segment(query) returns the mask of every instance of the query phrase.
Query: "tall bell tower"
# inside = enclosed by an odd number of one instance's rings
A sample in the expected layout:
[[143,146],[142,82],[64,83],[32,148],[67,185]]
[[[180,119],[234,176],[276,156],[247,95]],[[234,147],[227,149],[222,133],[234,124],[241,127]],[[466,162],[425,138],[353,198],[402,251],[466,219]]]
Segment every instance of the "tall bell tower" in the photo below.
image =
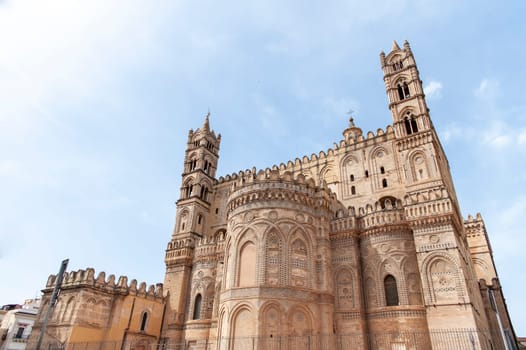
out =
[[168,301],[163,332],[164,336],[174,341],[180,341],[182,337],[188,304],[188,293],[192,271],[195,245],[197,240],[205,236],[210,214],[210,207],[213,200],[213,186],[216,181],[215,177],[218,163],[221,134],[216,135],[210,129],[208,113],[201,128],[189,131],[187,144],[179,199],[177,203],[176,221],[173,233],[167,247],[165,257],[166,271],[164,285],[168,292]]
[[380,59],[384,76],[384,80],[389,101],[389,108],[391,111],[396,138],[399,138],[417,133],[432,128],[432,123],[429,114],[429,110],[426,103],[422,84],[414,57],[408,42],[404,41],[403,50],[394,40],[391,52],[386,56],[384,52],[380,52]]

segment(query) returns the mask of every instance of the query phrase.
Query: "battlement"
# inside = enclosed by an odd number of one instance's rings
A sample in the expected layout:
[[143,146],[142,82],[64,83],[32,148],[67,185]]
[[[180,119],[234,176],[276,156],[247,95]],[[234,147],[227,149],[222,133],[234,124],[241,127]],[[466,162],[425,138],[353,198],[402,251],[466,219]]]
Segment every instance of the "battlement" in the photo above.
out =
[[227,206],[230,213],[240,207],[250,204],[273,202],[272,206],[279,206],[286,203],[301,206],[312,209],[324,209],[334,213],[342,207],[336,198],[336,196],[328,187],[324,180],[318,187],[312,178],[306,178],[302,173],[294,177],[292,173],[288,171],[282,174],[276,169],[268,171],[260,171],[254,176],[237,178],[231,185],[231,191]]
[[[305,155],[300,158],[295,158],[294,161],[290,160],[285,163],[276,164],[263,170],[258,171],[255,167],[229,175],[219,177],[218,181],[220,184],[238,180],[259,177],[262,172],[267,178],[272,172],[277,171],[284,176],[288,171],[292,174],[300,172],[302,168],[308,168],[317,165],[326,161],[341,149],[347,149],[351,147],[358,149],[367,147],[384,140],[378,140],[378,138],[395,138],[393,126],[388,125],[385,130],[379,128],[376,133],[369,131],[366,136],[360,135],[356,139],[349,138],[333,144],[333,148],[330,148],[326,151],[321,151],[317,154],[313,153],[309,156]],[[316,185],[321,186],[321,183],[316,183]]]
[[[75,271],[65,272],[62,285],[62,289],[68,289],[88,287],[111,293],[126,295],[130,294],[136,296],[151,299],[163,299],[163,283],[148,286],[145,282],[138,283],[135,278],[128,284],[128,276],[120,276],[115,283],[115,275],[111,274],[106,278],[105,272],[101,271],[95,279],[95,269],[90,268]],[[57,275],[49,275],[46,285],[46,290],[51,292],[56,282]]]

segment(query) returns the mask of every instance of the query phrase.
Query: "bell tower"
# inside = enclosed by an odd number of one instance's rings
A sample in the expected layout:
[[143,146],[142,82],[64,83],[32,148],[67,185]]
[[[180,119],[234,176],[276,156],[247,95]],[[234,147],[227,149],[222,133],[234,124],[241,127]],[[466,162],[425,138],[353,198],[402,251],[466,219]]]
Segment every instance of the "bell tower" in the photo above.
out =
[[210,130],[209,119],[210,114],[208,113],[201,128],[189,131],[188,136],[179,200],[177,202],[176,222],[170,241],[167,246],[165,258],[166,270],[164,285],[168,292],[167,308],[163,332],[164,336],[177,342],[182,339],[185,320],[188,304],[188,289],[190,285],[196,241],[206,235],[210,213],[210,207],[213,200],[213,185],[217,182],[215,178],[219,156],[220,134],[216,136],[214,132]]
[[380,54],[380,59],[387,93],[396,137],[400,138],[433,128],[425,98],[421,79],[420,81],[419,72],[412,52],[409,43],[405,41],[402,50],[394,40],[391,52],[386,56],[383,50]]

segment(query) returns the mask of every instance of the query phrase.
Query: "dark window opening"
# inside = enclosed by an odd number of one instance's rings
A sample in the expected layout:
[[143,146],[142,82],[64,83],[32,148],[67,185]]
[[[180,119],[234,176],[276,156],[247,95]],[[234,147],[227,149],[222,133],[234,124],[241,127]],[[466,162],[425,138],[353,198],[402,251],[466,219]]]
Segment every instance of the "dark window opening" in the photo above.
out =
[[24,336],[23,335],[25,328],[23,327],[19,327],[16,334],[15,333],[15,337],[16,339],[20,339]]
[[368,170],[365,170],[365,177],[368,178],[369,177],[369,173]]
[[411,120],[411,127],[414,133],[418,132],[418,129],[416,121],[414,117],[412,117]]
[[382,165],[382,167],[380,167],[380,170],[381,174],[385,174],[385,169]]
[[194,307],[192,320],[196,320],[200,319],[201,307],[201,303],[202,299],[201,294],[197,294],[197,295],[194,302]]
[[356,194],[356,191],[355,186],[352,186],[351,189],[351,194],[354,195]]
[[198,224],[201,224],[202,222],[202,215],[198,215]]
[[410,93],[408,85],[405,81],[404,83],[400,84],[397,84],[397,90],[400,101],[406,99],[410,97]]
[[219,210],[217,207],[215,210],[215,214],[218,214]]
[[350,176],[350,181],[354,181],[354,176],[352,173]]
[[410,135],[410,134],[418,132],[418,129],[417,122],[414,116],[411,115],[410,117],[408,116],[407,115],[404,119],[404,123],[407,134]]
[[146,312],[144,312],[142,318],[141,324],[140,331],[145,331],[146,327],[147,319],[148,317],[148,313]]
[[399,305],[399,301],[397,288],[396,279],[391,275],[387,275],[384,280],[384,285],[386,301],[386,305],[389,306],[395,306]]
[[388,187],[387,180],[388,179],[383,179],[382,181],[382,185],[384,188]]
[[193,186],[192,184],[188,184],[184,189],[184,192],[185,198],[188,198],[192,196],[193,192]]

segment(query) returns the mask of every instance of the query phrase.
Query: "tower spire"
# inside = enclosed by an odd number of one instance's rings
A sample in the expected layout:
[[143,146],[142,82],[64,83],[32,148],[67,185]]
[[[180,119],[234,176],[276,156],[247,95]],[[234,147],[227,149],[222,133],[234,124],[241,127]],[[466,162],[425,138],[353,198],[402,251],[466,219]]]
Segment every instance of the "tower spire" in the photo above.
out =
[[393,42],[393,44],[391,50],[391,51],[395,51],[400,50],[400,48],[397,42],[396,41],[395,39]]
[[206,116],[203,124],[202,129],[204,132],[208,132],[210,131],[209,120],[210,112],[209,110]]

